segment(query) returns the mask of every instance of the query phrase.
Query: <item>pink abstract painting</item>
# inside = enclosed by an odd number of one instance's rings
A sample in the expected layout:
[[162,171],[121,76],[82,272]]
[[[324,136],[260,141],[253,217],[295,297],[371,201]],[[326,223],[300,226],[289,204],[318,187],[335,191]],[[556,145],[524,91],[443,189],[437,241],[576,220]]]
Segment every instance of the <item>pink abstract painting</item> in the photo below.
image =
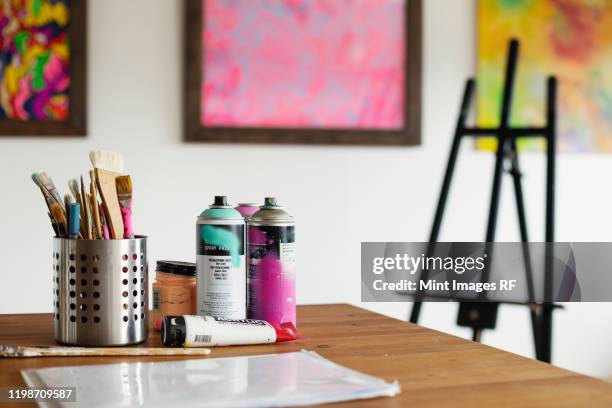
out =
[[404,128],[405,72],[405,0],[202,0],[204,4],[202,41],[203,47],[201,110],[201,125],[213,127],[320,128],[398,130]]

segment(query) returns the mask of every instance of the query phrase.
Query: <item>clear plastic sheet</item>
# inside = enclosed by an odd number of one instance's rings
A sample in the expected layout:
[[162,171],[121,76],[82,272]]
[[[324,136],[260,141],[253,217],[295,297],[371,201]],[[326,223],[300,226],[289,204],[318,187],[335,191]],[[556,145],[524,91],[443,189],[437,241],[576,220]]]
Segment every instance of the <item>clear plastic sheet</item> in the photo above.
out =
[[299,406],[396,395],[401,391],[398,382],[388,383],[381,379],[363,374],[336,364],[311,351],[278,354],[185,360],[168,362],[145,362],[59,367],[23,370],[22,375],[30,387],[76,387],[77,403],[65,403],[61,406],[108,407],[132,407],[136,406],[157,407],[264,407]]

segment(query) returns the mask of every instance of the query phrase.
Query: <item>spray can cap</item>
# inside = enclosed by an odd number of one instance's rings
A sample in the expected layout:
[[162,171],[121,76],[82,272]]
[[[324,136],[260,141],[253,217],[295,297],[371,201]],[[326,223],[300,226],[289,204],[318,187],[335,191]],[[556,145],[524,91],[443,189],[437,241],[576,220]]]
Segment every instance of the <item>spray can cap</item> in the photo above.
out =
[[263,206],[248,219],[249,225],[293,225],[293,217],[286,212],[278,203],[275,197],[265,197]]
[[265,197],[264,202],[264,206],[267,207],[276,207],[278,206],[277,202],[276,197]]
[[227,196],[215,196],[214,199],[213,206],[216,207],[227,207],[228,205]]

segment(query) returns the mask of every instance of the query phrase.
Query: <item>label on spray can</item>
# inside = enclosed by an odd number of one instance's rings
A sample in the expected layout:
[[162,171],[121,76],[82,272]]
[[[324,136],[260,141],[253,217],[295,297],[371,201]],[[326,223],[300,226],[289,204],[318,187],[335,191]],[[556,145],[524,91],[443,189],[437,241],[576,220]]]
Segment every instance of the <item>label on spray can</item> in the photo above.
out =
[[295,259],[294,226],[249,226],[248,261],[248,318],[266,320],[273,324],[288,322],[296,324],[295,307]]
[[282,263],[284,263],[286,267],[285,269],[285,273],[288,273],[290,268],[292,273],[294,273],[293,268],[295,261],[295,242],[281,242],[279,245],[279,257]]
[[[239,219],[202,217],[198,220],[197,231],[197,255],[196,259],[197,275],[197,290],[198,314],[230,319],[244,319],[246,315],[246,277],[245,254],[245,225],[241,215],[230,208],[229,210],[238,214]],[[229,212],[216,212],[222,215]]]
[[296,326],[295,244],[295,228],[292,217],[274,203],[274,199],[266,199],[266,204],[248,220],[248,298],[247,309],[249,318],[265,320],[274,325],[289,322]]

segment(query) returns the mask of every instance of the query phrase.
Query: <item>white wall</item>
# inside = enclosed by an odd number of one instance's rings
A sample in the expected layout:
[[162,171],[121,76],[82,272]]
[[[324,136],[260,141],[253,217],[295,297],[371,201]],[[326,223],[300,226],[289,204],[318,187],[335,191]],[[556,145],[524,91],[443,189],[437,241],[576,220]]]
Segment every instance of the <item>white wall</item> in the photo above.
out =
[[[423,145],[415,148],[185,144],[181,142],[181,42],[182,18],[180,1],[154,0],[98,0],[89,2],[89,137],[80,139],[0,138],[0,184],[3,190],[0,216],[2,269],[0,273],[0,313],[50,312],[51,308],[50,228],[41,195],[30,180],[30,172],[47,170],[63,188],[66,180],[88,170],[88,150],[99,148],[125,152],[128,170],[135,180],[137,232],[149,235],[149,259],[194,259],[193,229],[196,216],[216,194],[228,194],[233,202],[259,200],[263,195],[275,194],[297,218],[299,247],[299,275],[298,294],[300,303],[347,302],[360,304],[360,241],[421,241],[427,238],[464,80],[474,72],[474,7],[471,0],[426,0],[424,22]],[[558,241],[609,241],[612,228],[609,207],[608,171],[612,170],[611,156],[560,155],[558,177]],[[571,305],[556,314],[554,330],[554,363],[597,376],[612,376],[612,330],[608,321],[612,307],[606,304]],[[491,154],[475,152],[465,145],[457,172],[457,179],[442,236],[443,240],[483,240],[492,166]],[[533,355],[526,308],[502,307],[497,331],[484,334],[485,343],[529,356]],[[527,155],[523,160],[528,213],[533,240],[543,238],[543,161],[540,155]],[[455,327],[456,304],[426,304],[423,316],[424,325],[469,337],[469,331]],[[510,186],[506,181],[497,240],[518,240]],[[407,317],[408,304],[365,304],[361,305],[399,318]]]

